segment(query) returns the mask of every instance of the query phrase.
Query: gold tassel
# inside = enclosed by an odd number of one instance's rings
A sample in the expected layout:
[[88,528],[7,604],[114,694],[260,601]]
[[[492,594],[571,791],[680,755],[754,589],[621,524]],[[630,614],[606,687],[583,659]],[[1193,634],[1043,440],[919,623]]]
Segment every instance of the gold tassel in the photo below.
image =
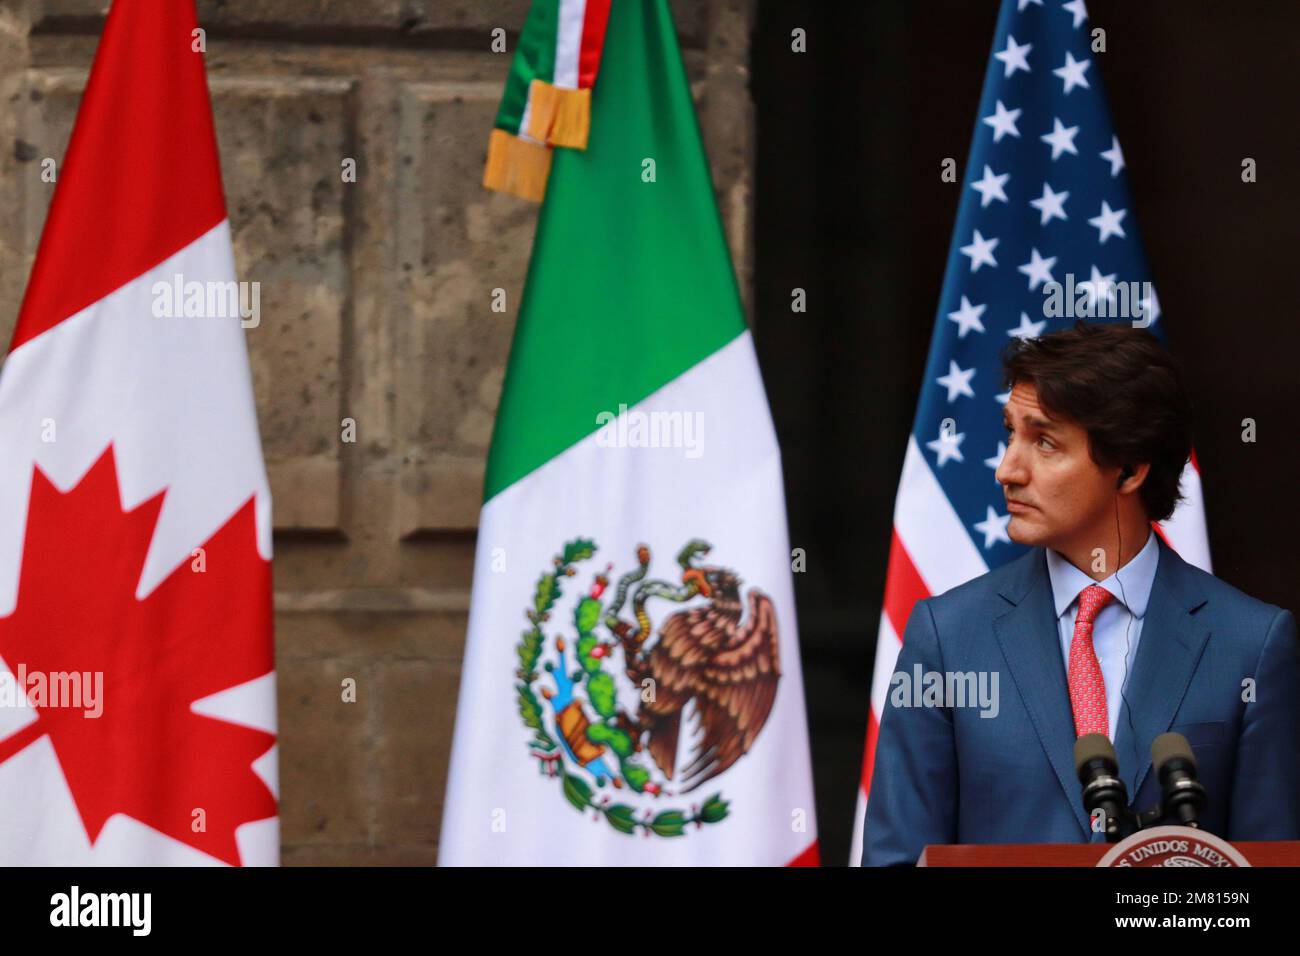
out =
[[535,78],[530,85],[528,135],[536,140],[560,147],[586,149],[589,135],[591,90],[561,88]]
[[503,130],[494,128],[491,133],[483,183],[486,188],[507,193],[535,202],[541,202],[544,198],[552,160],[552,150],[543,144],[526,141]]

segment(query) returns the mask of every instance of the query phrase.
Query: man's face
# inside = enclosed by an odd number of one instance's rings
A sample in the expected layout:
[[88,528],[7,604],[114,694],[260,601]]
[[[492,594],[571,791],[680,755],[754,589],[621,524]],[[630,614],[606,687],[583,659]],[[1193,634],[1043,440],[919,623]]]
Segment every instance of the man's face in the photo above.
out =
[[996,480],[1003,485],[1010,517],[1008,535],[1018,543],[1064,551],[1081,546],[1092,547],[1087,540],[1101,534],[1112,514],[1118,469],[1103,469],[1090,458],[1087,431],[1075,422],[1051,416],[1040,407],[1035,385],[1017,382],[1004,409],[1004,423],[1007,430],[1007,451],[996,471]]

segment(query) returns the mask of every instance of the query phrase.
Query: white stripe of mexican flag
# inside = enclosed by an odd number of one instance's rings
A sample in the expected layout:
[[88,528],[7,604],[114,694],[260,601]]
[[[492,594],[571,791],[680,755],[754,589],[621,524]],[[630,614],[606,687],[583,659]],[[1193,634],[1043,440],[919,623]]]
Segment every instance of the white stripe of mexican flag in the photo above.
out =
[[555,68],[553,82],[558,87],[573,89],[578,88],[579,72],[579,65],[587,0],[560,0],[556,44]]
[[[649,865],[784,865],[801,855],[814,840],[815,826],[792,584],[785,528],[781,468],[750,337],[745,333],[623,414],[626,435],[705,410],[695,447],[602,447],[600,434],[589,436],[489,501],[482,511],[468,643],[440,851],[441,864]],[[609,800],[631,806],[638,820],[675,807],[690,812],[716,791],[729,802],[729,816],[719,824],[690,828],[679,838],[616,833],[592,808],[580,813],[565,803],[560,780],[542,775],[526,748],[531,735],[519,719],[515,651],[538,578],[565,542],[579,535],[594,539],[600,550],[563,585],[565,595],[544,631],[570,634],[575,596],[587,593],[594,575],[613,562],[612,579],[636,567],[636,548],[646,542],[653,553],[648,577],[676,583],[682,574],[674,562],[679,547],[697,537],[714,544],[705,564],[732,568],[743,578],[746,597],[752,587],[766,593],[775,609],[781,674],[774,705],[749,752],[725,772],[690,794],[637,795],[628,788],[596,788],[593,776],[565,752],[566,772],[580,774]],[[620,700],[635,712],[640,687],[613,667]],[[667,600],[647,603],[655,629],[679,609]],[[677,766],[684,766],[693,741],[683,732]],[[554,711],[547,707],[546,723],[557,740]]]

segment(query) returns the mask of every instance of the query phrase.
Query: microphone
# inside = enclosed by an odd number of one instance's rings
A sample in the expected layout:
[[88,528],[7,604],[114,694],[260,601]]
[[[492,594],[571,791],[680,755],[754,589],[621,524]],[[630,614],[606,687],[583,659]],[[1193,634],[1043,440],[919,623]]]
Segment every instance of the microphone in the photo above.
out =
[[1151,746],[1152,763],[1162,787],[1162,805],[1165,816],[1182,825],[1199,828],[1199,817],[1205,808],[1207,797],[1205,789],[1199,782],[1196,759],[1184,735],[1170,732],[1156,737]]
[[1098,808],[1102,811],[1107,842],[1116,842],[1133,831],[1134,827],[1125,784],[1119,776],[1117,755],[1106,735],[1093,733],[1079,737],[1074,744],[1074,759],[1076,772],[1083,787],[1083,804],[1090,818]]

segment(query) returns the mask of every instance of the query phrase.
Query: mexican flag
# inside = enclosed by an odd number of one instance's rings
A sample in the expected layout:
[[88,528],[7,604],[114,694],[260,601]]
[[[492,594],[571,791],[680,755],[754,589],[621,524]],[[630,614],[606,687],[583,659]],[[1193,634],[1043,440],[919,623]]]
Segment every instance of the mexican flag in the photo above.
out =
[[279,863],[271,582],[271,505],[260,445],[243,329],[254,321],[236,277],[201,46],[192,0],[114,0],[91,71],[0,379],[0,865],[263,865]]
[[488,461],[464,665],[440,845],[443,865],[816,865],[816,828],[780,456],[717,209],[667,0],[615,0],[610,10],[585,150],[556,148]]

